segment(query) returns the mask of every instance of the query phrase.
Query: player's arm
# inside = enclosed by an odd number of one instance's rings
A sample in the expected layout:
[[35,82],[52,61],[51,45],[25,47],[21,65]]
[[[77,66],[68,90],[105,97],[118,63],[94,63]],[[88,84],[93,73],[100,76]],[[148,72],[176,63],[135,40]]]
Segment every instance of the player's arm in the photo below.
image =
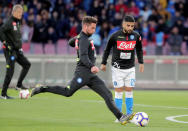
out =
[[90,61],[90,60],[88,56],[88,49],[90,44],[88,39],[82,38],[80,38],[79,41],[79,54],[80,60],[84,65],[90,69],[95,65]]
[[142,42],[140,34],[137,39],[136,46],[136,52],[138,60],[139,66],[139,70],[140,72],[144,72],[144,66],[143,55]]
[[75,43],[76,37],[71,38],[68,42],[68,45],[72,46],[70,47],[75,47]]
[[75,47],[75,43],[76,39],[79,39],[80,35],[78,35],[74,37],[69,40],[68,43],[71,47]]
[[0,39],[3,43],[4,45],[6,42],[6,38],[5,31],[6,33],[9,29],[10,31],[10,26],[11,26],[9,22],[7,22],[3,24],[0,28]]
[[106,66],[108,57],[110,53],[112,46],[115,42],[114,37],[114,35],[110,36],[110,37],[108,41],[105,49],[103,55],[100,69],[104,71],[106,71]]

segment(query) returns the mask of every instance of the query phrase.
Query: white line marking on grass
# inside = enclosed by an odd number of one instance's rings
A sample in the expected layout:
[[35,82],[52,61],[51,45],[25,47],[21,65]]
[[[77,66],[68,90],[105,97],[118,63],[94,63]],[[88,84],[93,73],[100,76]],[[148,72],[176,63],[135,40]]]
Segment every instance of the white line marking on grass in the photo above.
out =
[[133,104],[136,106],[150,107],[157,108],[162,108],[175,109],[179,109],[188,110],[188,108],[183,107],[179,107],[165,106],[157,106],[151,105],[137,104]]
[[[173,109],[177,109],[188,110],[188,108],[183,107],[179,107],[167,106],[156,106],[158,105],[154,106],[156,105],[152,105],[138,104],[134,104],[134,106],[139,106],[146,107],[159,108],[164,108]],[[91,102],[98,103],[104,103],[104,101],[100,100],[79,100],[82,102],[90,102],[93,103]]]
[[[173,109],[188,110],[188,108],[184,107],[179,107],[167,106],[153,105],[138,104],[134,104],[134,106],[146,107],[157,108],[162,108]],[[102,100],[80,100],[68,99],[64,99],[64,101],[75,101],[79,102],[94,103],[106,103]],[[35,99],[37,99],[36,97]]]
[[176,120],[175,118],[180,117],[188,116],[188,115],[180,115],[176,116],[171,116],[164,118],[167,120],[179,123],[188,123],[188,122]]

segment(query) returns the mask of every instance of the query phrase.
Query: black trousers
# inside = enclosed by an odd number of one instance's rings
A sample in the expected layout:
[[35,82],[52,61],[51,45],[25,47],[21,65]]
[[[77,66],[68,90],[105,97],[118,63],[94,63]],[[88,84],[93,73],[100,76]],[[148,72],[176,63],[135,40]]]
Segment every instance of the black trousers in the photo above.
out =
[[3,89],[2,90],[1,95],[7,95],[7,90],[11,81],[12,77],[14,73],[15,63],[16,62],[20,65],[22,66],[22,70],[19,77],[17,84],[18,87],[22,86],[22,83],[24,79],[28,72],[31,65],[31,64],[28,60],[23,54],[23,53],[18,51],[12,50],[14,51],[10,51],[7,49],[2,50],[4,51],[4,55],[6,60],[6,73],[3,85]]
[[43,88],[42,92],[49,92],[61,95],[68,97],[72,96],[77,90],[86,85],[98,94],[104,99],[107,106],[114,115],[119,119],[122,115],[122,114],[119,110],[115,105],[111,91],[108,89],[104,83],[98,76],[91,73],[89,69],[88,71],[83,69],[79,71],[76,71],[74,77],[70,83],[67,87],[62,86],[48,86],[45,88]]

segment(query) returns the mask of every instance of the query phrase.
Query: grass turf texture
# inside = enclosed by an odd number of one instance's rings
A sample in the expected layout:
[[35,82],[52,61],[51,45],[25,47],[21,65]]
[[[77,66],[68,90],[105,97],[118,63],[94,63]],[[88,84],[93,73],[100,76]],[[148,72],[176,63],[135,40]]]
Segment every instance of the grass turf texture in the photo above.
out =
[[[120,130],[134,131],[188,131],[188,123],[178,123],[166,120],[165,117],[169,116],[184,115],[188,115],[188,91],[134,91],[134,111],[138,112],[142,111],[148,113],[150,120],[148,127],[138,127],[133,124],[128,124],[125,126],[123,126],[118,123],[114,123],[115,118],[111,112],[107,108],[104,102],[97,94],[90,90],[80,90],[73,95],[72,97],[68,98],[62,96],[46,93],[37,95],[27,100],[22,100],[18,98],[18,91],[12,90],[14,89],[9,89],[8,94],[11,96],[17,97],[17,99],[11,100],[4,100],[0,99],[0,131],[66,131],[122,131]],[[177,120],[184,121],[188,122],[188,116],[183,117],[178,117]],[[123,106],[123,110],[125,113],[125,103]]]

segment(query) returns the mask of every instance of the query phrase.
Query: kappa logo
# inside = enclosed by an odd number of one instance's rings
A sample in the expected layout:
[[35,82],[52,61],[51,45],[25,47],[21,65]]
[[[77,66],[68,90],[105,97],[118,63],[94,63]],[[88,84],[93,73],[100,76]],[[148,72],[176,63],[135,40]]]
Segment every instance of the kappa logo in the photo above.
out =
[[117,49],[122,50],[134,50],[136,43],[136,41],[117,41]]
[[118,38],[126,38],[123,36],[118,36]]

